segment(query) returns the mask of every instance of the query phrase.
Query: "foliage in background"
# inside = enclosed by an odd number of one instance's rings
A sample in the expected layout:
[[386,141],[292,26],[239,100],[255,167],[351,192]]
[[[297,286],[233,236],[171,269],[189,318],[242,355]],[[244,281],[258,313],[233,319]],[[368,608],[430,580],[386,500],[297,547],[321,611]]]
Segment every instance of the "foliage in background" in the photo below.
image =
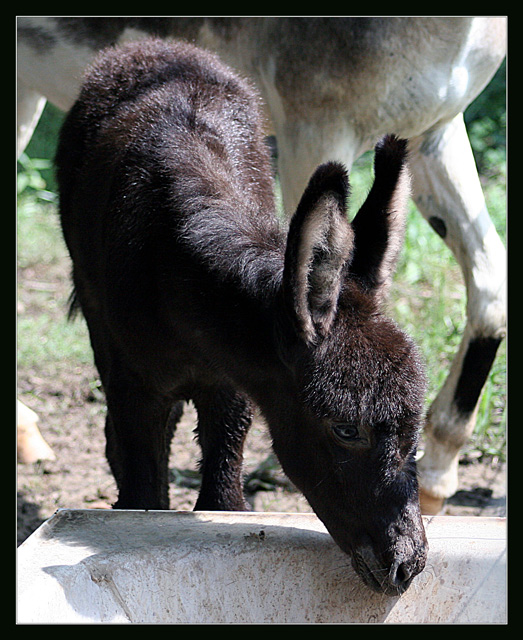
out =
[[[419,345],[427,365],[429,380],[428,404],[434,398],[448,371],[450,363],[457,349],[466,320],[465,313],[466,295],[460,270],[451,252],[426,223],[411,203],[404,247],[392,292],[391,312],[402,327],[410,333]],[[58,132],[64,115],[52,105],[47,105],[34,135],[18,165],[18,255],[20,268],[43,262],[50,264],[62,258],[65,251],[56,214],[55,194],[56,188],[52,166]],[[504,63],[486,89],[466,110],[465,119],[482,182],[490,214],[502,240],[506,241],[506,150],[505,137],[506,73]],[[83,323],[68,324],[64,318],[63,324],[52,323],[46,315],[46,305],[57,303],[50,294],[42,303],[40,315],[34,316],[19,314],[19,364],[50,362],[59,355],[77,363],[89,362],[91,358],[86,329]],[[470,456],[505,457],[506,347],[503,341],[481,398],[475,434],[465,453]],[[350,171],[354,195],[363,200],[371,179],[372,155],[367,153]]]

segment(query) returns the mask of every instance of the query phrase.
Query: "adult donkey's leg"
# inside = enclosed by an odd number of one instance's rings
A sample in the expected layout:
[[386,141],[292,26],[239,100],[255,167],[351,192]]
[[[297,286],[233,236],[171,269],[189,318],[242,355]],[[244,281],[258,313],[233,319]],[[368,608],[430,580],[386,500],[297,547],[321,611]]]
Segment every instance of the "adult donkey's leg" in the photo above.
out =
[[[26,463],[31,463],[41,459],[55,459],[55,455],[41,434],[37,425],[38,416],[18,399],[17,404],[17,457],[19,462]],[[18,79],[17,88],[17,155],[20,156],[26,148],[46,102],[45,98],[25,85],[22,80]]]
[[461,114],[447,125],[411,141],[411,163],[413,194],[417,207],[450,248],[462,269],[467,292],[467,323],[461,344],[445,383],[431,406],[427,416],[425,452],[419,463],[422,509],[427,513],[436,513],[442,506],[444,500],[457,490],[459,453],[474,429],[479,398],[495,357],[498,346],[505,333],[506,311],[506,251],[488,214],[463,119]]
[[340,161],[350,170],[360,146],[360,141],[349,126],[341,118],[337,120],[333,116],[330,120],[324,121],[304,120],[288,118],[281,122],[273,117],[273,122],[275,126],[278,154],[278,171],[286,217],[292,216],[311,175],[319,164],[329,161]]
[[36,91],[29,87],[18,77],[17,84],[17,155],[20,156],[25,149],[30,140],[46,103],[46,99]]

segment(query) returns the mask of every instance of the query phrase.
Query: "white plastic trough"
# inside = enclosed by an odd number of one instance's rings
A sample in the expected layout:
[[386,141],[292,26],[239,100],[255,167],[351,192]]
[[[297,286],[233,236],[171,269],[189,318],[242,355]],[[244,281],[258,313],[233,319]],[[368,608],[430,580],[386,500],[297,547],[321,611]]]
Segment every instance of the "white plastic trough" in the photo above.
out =
[[18,548],[18,623],[29,623],[351,623],[506,623],[506,522],[503,518],[436,517],[424,518],[430,549],[427,566],[402,597],[389,597],[373,593],[366,588],[314,514],[60,510]]

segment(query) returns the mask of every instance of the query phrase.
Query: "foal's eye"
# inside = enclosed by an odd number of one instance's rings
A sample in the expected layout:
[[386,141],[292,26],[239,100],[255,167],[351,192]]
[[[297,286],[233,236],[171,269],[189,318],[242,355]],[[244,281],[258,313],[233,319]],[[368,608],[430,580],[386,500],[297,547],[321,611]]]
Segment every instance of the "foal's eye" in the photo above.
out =
[[335,437],[343,443],[348,444],[362,441],[358,428],[354,425],[347,423],[336,423],[332,425],[332,431]]

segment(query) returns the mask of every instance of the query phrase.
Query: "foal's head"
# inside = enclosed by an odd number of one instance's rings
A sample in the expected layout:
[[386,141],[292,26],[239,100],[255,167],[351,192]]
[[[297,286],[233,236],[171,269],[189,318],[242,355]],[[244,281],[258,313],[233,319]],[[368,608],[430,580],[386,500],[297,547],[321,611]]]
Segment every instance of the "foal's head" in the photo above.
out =
[[426,562],[426,540],[419,510],[415,455],[423,408],[424,384],[423,371],[414,344],[393,322],[382,315],[380,307],[391,278],[401,244],[409,186],[406,164],[406,142],[388,136],[376,148],[375,181],[366,201],[350,225],[346,218],[347,177],[341,165],[325,164],[315,172],[291,222],[286,253],[282,293],[284,300],[280,332],[281,355],[292,374],[297,402],[286,402],[272,430],[275,449],[287,474],[301,490],[340,547],[352,555],[353,565],[367,584],[378,591],[394,594],[402,593]]

